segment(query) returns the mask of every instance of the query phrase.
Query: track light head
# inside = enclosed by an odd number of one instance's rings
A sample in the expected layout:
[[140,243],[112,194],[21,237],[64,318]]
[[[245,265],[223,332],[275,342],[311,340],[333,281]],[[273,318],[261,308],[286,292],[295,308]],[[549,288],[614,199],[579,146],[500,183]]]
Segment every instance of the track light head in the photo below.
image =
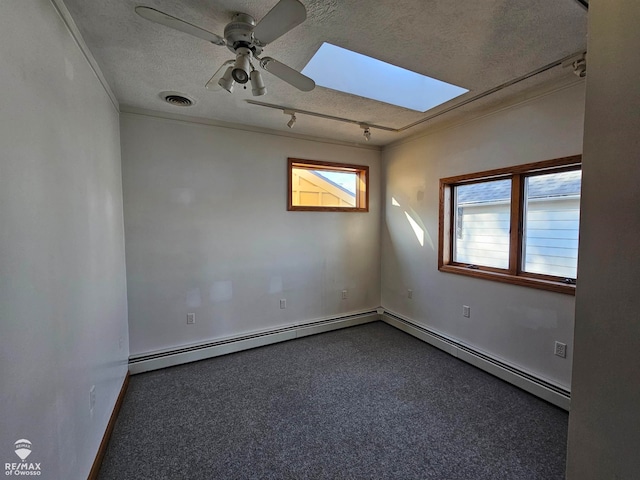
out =
[[287,124],[287,126],[292,129],[297,119],[295,112],[291,112],[291,117]]
[[587,73],[587,52],[583,52],[566,59],[562,64],[561,64],[563,68],[570,67],[575,75],[581,78],[585,78]]
[[582,58],[575,61],[574,61],[572,65],[574,74],[581,78],[587,77],[586,76],[586,58]]
[[218,81],[219,85],[230,93],[232,93],[235,83],[232,74],[234,66],[229,66],[222,77]]
[[237,83],[244,84],[249,80],[249,73],[251,68],[250,63],[250,56],[251,52],[245,48],[240,48],[238,52],[235,63],[232,70],[232,74],[233,78]]
[[250,75],[250,79],[252,87],[252,92],[253,96],[259,96],[263,95],[267,93],[267,91],[261,76],[260,72],[256,70],[252,70]]
[[371,137],[371,133],[369,125],[365,124],[360,124],[360,127],[364,130],[363,134],[367,142],[368,141],[369,141]]

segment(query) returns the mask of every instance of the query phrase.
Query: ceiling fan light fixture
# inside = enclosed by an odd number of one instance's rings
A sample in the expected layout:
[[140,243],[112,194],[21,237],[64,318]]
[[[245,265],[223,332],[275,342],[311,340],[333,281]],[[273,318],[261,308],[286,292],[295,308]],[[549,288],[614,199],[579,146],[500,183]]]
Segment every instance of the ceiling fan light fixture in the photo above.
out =
[[223,76],[219,79],[218,84],[230,93],[232,93],[235,83],[232,74],[234,67],[230,65],[226,70]]
[[232,70],[232,74],[233,78],[237,83],[244,84],[249,80],[249,72],[251,68],[249,57],[251,53],[248,49],[239,49],[240,51],[237,56],[235,63]]
[[[236,13],[224,29],[224,38],[186,21],[150,7],[142,6],[135,7],[135,12],[147,20],[202,39],[219,46],[225,46],[236,55],[235,59],[224,63],[205,86],[210,90],[217,90],[218,85],[231,93],[235,82],[244,85],[253,77],[252,88],[254,97],[264,95],[266,90],[259,76],[250,74],[254,71],[252,58],[259,62],[264,69],[268,63],[270,73],[292,86],[302,91],[312,91],[316,83],[310,78],[288,66],[271,58],[265,61],[259,59],[264,47],[279,38],[307,19],[306,7],[298,0],[280,0],[257,24],[253,16],[243,13]],[[224,77],[219,79],[218,74],[231,63],[232,69],[226,71]]]
[[252,87],[252,92],[253,96],[261,96],[267,93],[267,91],[262,78],[260,72],[256,70],[252,70],[250,75],[250,79]]

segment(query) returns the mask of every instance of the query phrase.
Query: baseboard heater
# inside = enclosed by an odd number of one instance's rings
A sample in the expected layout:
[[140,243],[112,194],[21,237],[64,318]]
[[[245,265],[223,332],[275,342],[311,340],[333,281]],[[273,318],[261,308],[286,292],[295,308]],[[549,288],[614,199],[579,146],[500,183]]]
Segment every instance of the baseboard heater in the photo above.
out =
[[465,345],[416,324],[398,315],[385,310],[381,317],[383,321],[456,357],[543,399],[569,412],[570,406],[570,392],[544,380],[475,350]]
[[129,360],[129,374],[136,374],[191,362],[285,341],[380,320],[380,316],[378,310],[374,310],[310,322],[257,333],[228,338],[216,341],[141,355],[131,356]]

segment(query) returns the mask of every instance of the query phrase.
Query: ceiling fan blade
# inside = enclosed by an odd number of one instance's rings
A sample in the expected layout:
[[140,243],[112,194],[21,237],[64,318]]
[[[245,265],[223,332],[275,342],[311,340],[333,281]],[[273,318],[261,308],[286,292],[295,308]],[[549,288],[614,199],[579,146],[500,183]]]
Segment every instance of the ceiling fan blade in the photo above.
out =
[[301,23],[306,19],[306,10],[303,4],[296,0],[280,0],[262,19],[255,27],[253,31],[255,39],[263,46],[272,42]]
[[260,64],[262,68],[289,84],[302,91],[308,92],[315,88],[315,81],[290,67],[270,57],[265,57],[260,60]]
[[136,6],[135,10],[137,14],[146,19],[151,21],[203,39],[217,45],[223,46],[227,44],[223,38],[213,33],[191,24],[182,20],[150,7],[140,6]]
[[218,84],[219,79],[223,76],[226,70],[230,65],[234,64],[234,60],[228,60],[220,66],[220,67],[214,74],[208,82],[206,83],[205,88],[211,91],[217,91],[223,88]]

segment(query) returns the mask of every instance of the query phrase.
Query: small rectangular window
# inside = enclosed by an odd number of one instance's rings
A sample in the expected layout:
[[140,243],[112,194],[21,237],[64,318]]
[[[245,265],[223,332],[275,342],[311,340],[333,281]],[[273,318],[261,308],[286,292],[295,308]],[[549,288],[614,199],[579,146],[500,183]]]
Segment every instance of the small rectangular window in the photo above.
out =
[[288,210],[315,211],[351,211],[364,212],[368,211],[368,166],[294,159],[290,158],[288,164]]
[[580,155],[512,167],[440,179],[439,270],[566,293],[575,293],[577,266],[581,172]]

